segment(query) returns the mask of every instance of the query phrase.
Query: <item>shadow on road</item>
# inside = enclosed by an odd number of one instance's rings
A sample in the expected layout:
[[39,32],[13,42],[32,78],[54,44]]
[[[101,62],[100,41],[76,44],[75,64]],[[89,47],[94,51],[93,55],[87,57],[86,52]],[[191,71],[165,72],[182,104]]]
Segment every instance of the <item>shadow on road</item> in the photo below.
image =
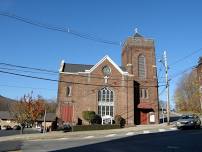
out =
[[160,133],[144,134],[123,138],[99,143],[77,147],[58,150],[56,151],[59,152],[67,151],[74,152],[188,152],[192,151],[197,152],[201,152],[202,150],[201,142],[202,140],[202,130],[187,130],[185,131],[184,130],[180,131],[164,132]]
[[16,151],[21,150],[22,144],[23,144],[22,141],[8,141],[10,142],[6,141],[4,142],[0,142],[0,151],[3,152],[12,151]]

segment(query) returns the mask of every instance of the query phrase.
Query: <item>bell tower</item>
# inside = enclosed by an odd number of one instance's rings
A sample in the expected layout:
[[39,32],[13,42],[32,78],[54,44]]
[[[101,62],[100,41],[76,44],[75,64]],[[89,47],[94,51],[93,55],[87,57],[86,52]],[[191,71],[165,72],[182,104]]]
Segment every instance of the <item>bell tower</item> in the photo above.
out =
[[133,92],[130,93],[134,95],[131,99],[134,103],[134,120],[135,124],[139,124],[158,123],[159,118],[158,109],[158,89],[157,78],[156,61],[154,41],[153,39],[149,39],[144,37],[138,33],[137,29],[136,28],[134,35],[129,37],[128,37],[123,45],[122,52],[122,65],[127,71],[130,75],[130,80],[133,81]]
[[144,80],[149,79],[156,79],[156,69],[155,52],[154,41],[151,39],[145,38],[137,32],[137,28],[134,35],[130,37],[128,37],[123,46],[122,51],[122,66],[125,67],[130,74],[134,75],[135,78],[138,79]]

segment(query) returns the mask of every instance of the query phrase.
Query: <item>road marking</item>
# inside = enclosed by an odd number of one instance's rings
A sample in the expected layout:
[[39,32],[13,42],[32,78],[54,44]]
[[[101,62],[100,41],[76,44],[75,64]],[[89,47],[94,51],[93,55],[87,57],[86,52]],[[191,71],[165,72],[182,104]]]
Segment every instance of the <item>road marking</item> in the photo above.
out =
[[169,129],[171,130],[177,130],[177,128],[173,128],[175,127],[171,128]]
[[94,136],[88,136],[84,137],[84,139],[87,139],[94,138]]
[[165,132],[167,130],[165,129],[158,129],[159,132]]
[[70,138],[57,138],[59,139],[54,139],[57,140],[66,140]]
[[143,133],[145,134],[147,134],[152,133],[148,130],[144,130]]
[[41,141],[41,139],[30,139],[32,140],[28,140],[33,142],[37,141]]
[[181,147],[175,146],[167,146],[168,149],[179,149]]
[[130,132],[126,133],[127,136],[131,136],[134,135],[134,132]]
[[59,140],[68,140],[70,138],[55,138],[47,139],[43,138],[45,139],[32,139],[28,141],[34,141],[32,142],[39,141],[46,141]]
[[113,137],[117,135],[115,134],[110,134],[108,135],[104,136],[106,137]]

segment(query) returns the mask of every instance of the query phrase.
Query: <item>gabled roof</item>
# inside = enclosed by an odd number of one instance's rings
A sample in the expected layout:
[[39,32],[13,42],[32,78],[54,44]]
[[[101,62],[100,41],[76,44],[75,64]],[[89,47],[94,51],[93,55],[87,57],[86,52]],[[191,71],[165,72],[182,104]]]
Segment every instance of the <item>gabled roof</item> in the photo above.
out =
[[124,67],[120,67],[107,55],[101,59],[96,65],[90,65],[82,64],[78,64],[64,63],[64,61],[62,61],[61,68],[60,67],[60,72],[73,73],[86,72],[90,73],[88,72],[91,72],[99,65],[104,61],[107,59],[111,64],[115,66],[115,67],[121,74],[125,74],[126,72],[126,68]]
[[68,72],[72,73],[81,72],[85,72],[85,70],[88,70],[92,68],[94,66],[92,65],[78,64],[76,64],[64,63],[64,66],[62,72]]
[[124,71],[110,58],[107,54],[105,57],[104,57],[95,65],[87,72],[91,73],[93,71],[101,64],[106,60],[108,60],[119,72],[123,75],[128,73]]

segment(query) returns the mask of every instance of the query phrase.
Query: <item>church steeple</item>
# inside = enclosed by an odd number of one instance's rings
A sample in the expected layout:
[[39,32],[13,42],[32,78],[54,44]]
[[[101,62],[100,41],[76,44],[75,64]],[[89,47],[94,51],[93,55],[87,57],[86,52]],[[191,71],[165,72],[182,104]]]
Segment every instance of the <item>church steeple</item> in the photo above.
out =
[[153,65],[155,65],[155,52],[154,41],[151,39],[149,39],[144,37],[138,33],[137,29],[135,29],[135,34],[130,37],[128,37],[123,46],[122,51],[122,66],[126,68],[129,73],[134,75],[136,77],[142,79],[143,76],[144,78],[145,79],[153,79],[156,75],[156,70],[155,70]]
[[138,29],[136,27],[135,30],[135,34],[133,36],[134,38],[143,37],[143,36],[138,33]]

